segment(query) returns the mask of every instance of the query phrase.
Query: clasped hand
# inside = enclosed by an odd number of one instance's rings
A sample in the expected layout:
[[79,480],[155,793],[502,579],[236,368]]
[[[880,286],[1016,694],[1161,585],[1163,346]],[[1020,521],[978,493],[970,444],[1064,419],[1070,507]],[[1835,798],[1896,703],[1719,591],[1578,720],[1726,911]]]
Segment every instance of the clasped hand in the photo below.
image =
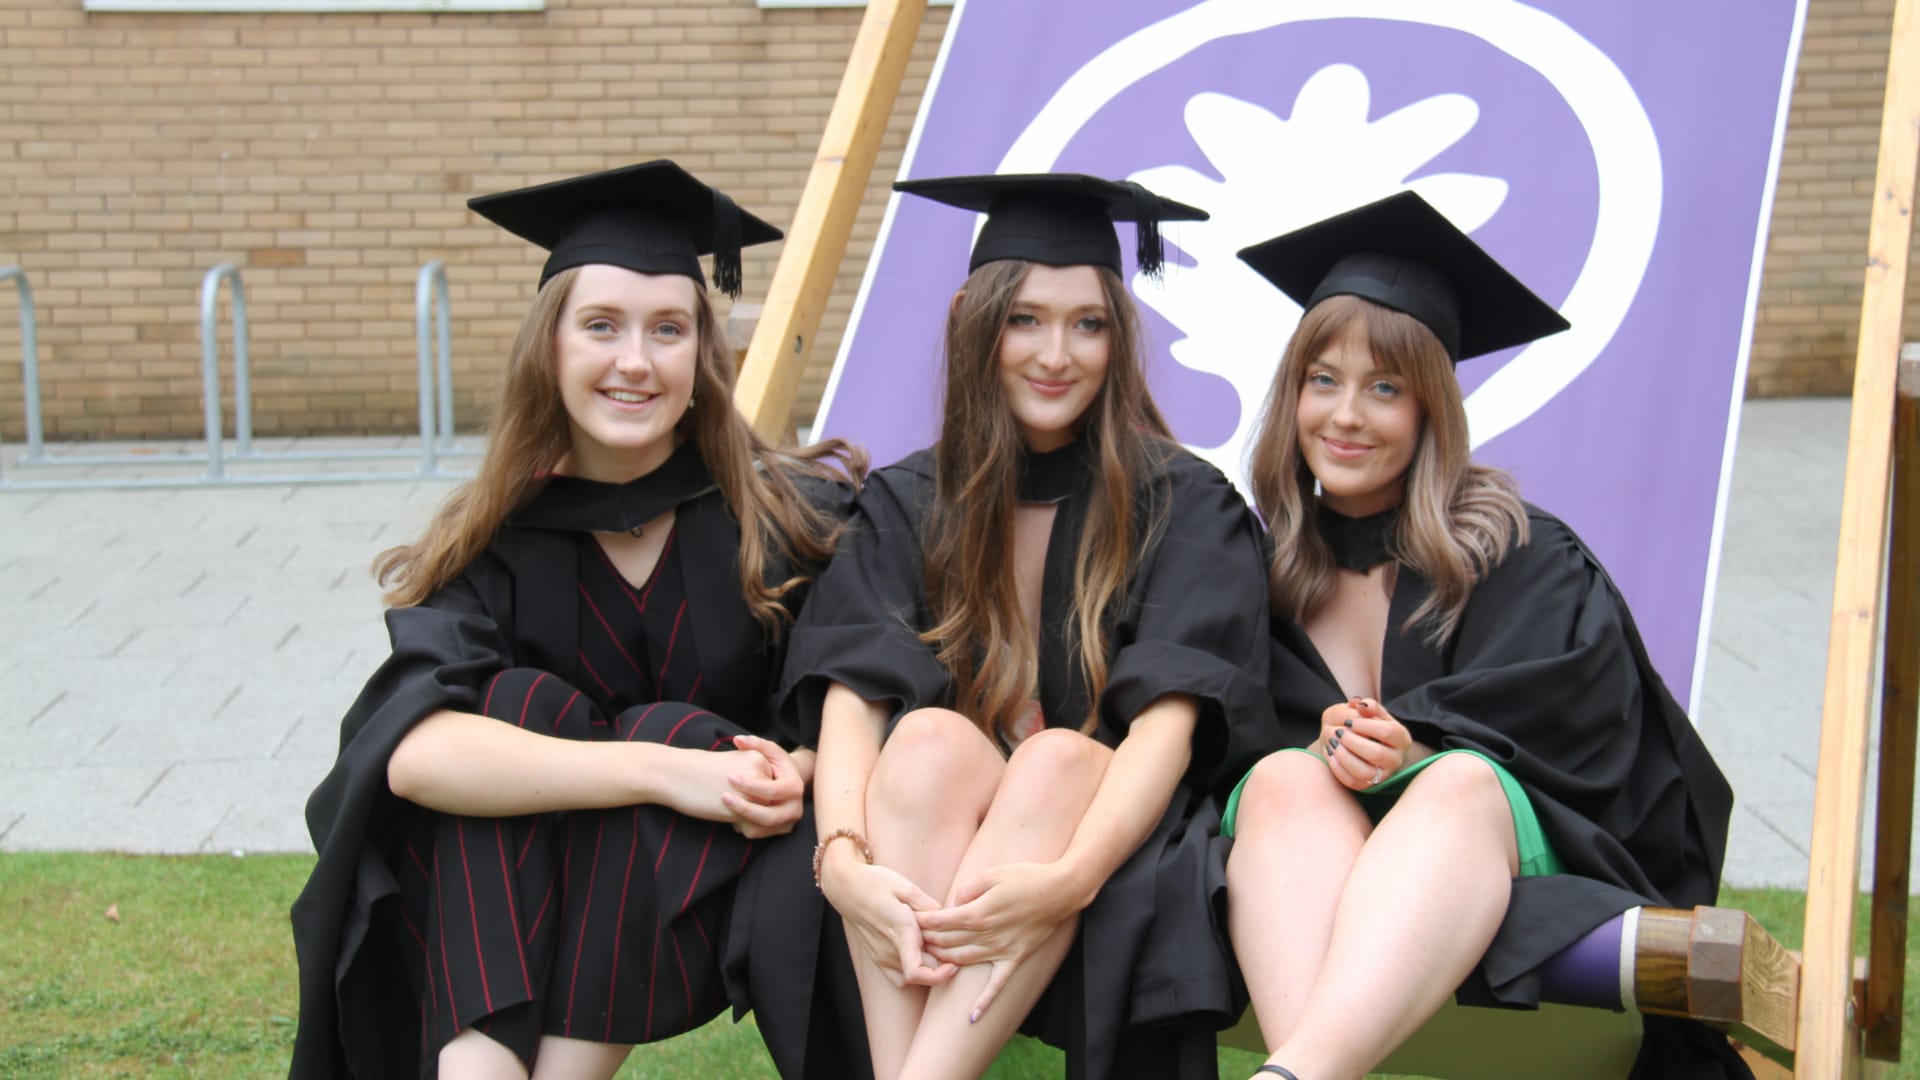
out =
[[955,888],[951,906],[917,912],[917,921],[929,956],[954,966],[989,965],[988,981],[969,1012],[976,1021],[990,1006],[1017,968],[1043,946],[1078,910],[1058,863],[1015,862],[992,868]]
[[846,863],[822,879],[830,902],[846,922],[851,938],[895,986],[916,985],[932,986],[949,980],[963,965],[990,964],[988,980],[969,1013],[976,1021],[991,1005],[1017,968],[1078,911],[1056,864],[1012,863],[994,868],[955,888],[950,906],[943,906],[900,874],[884,866]]
[[1413,741],[1409,730],[1374,700],[1357,697],[1330,706],[1323,711],[1321,735],[1316,748],[1323,752],[1333,776],[1342,785],[1357,791],[1371,787],[1407,764]]
[[734,736],[734,751],[692,751],[684,793],[676,809],[698,818],[729,823],[746,838],[757,839],[788,833],[801,817],[805,782],[793,758],[776,743],[751,735]]

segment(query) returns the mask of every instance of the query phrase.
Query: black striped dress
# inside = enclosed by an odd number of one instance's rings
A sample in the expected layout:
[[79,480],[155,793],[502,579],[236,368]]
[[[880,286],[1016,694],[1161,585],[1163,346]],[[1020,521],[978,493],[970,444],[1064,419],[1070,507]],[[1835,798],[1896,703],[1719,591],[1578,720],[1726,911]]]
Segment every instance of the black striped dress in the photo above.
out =
[[[475,1026],[530,1062],[541,1033],[612,1043],[643,1043],[682,1033],[715,1017],[728,1005],[720,970],[733,881],[746,866],[753,845],[725,824],[693,819],[655,805],[505,818],[468,818],[410,806],[387,859],[403,896],[404,957],[421,1016],[421,1073],[433,1076],[440,1047],[460,1031]],[[684,632],[690,600],[681,584],[679,535],[670,536],[651,577],[639,586],[626,582],[590,535],[579,532],[579,642],[573,679],[530,668],[507,668],[485,683],[481,709],[487,716],[546,734],[588,741],[642,740],[701,750],[727,750],[742,728],[701,708],[704,674]]]

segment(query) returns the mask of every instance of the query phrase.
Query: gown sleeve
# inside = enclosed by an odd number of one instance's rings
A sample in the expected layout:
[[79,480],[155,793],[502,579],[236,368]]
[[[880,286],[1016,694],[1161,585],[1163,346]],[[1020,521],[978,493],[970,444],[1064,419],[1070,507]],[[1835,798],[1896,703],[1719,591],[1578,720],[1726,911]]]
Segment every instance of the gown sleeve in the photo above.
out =
[[[358,1045],[347,1033],[378,1031],[383,1026],[362,1017],[340,1015],[341,1000],[372,1010],[405,996],[406,979],[394,963],[392,971],[373,972],[387,949],[364,949],[375,903],[398,892],[380,853],[398,801],[387,786],[386,768],[394,747],[419,720],[442,708],[479,712],[481,689],[489,677],[513,664],[511,574],[497,558],[485,554],[460,578],[417,607],[392,609],[385,615],[393,650],[344,717],[337,762],[307,802],[307,821],[318,856],[315,869],[291,911],[300,986],[300,1017],[290,1075],[296,1078],[346,1075],[350,1062],[356,1075],[379,1075],[378,1061],[394,1059],[382,1048]],[[365,991],[340,992],[348,982],[364,982]]]
[[1133,718],[1159,697],[1178,692],[1196,697],[1201,704],[1188,780],[1201,792],[1236,779],[1262,754],[1280,744],[1268,690],[1268,611],[1262,550],[1257,522],[1241,497],[1216,468],[1183,452],[1171,462],[1166,517],[1136,579],[1100,706],[1101,725],[1123,737]]
[[933,481],[915,469],[911,460],[873,473],[857,500],[830,565],[813,586],[790,637],[776,702],[782,731],[794,734],[804,746],[816,744],[820,707],[828,683],[841,682],[869,701],[889,701],[893,715],[945,702],[951,680],[929,646],[917,636],[926,623],[919,524]]
[[[1421,741],[1440,749],[1471,748],[1504,765],[1523,786],[1553,847],[1570,870],[1566,875],[1518,880],[1506,919],[1482,967],[1496,994],[1574,939],[1627,907],[1648,902],[1682,907],[1715,902],[1724,851],[1732,791],[1650,661],[1624,602],[1598,563],[1564,524],[1536,509],[1531,516],[1532,537],[1477,587],[1439,673],[1407,687],[1383,686],[1386,707]],[[1387,668],[1418,673],[1420,659],[1396,660],[1426,647],[1394,626],[1389,629]]]

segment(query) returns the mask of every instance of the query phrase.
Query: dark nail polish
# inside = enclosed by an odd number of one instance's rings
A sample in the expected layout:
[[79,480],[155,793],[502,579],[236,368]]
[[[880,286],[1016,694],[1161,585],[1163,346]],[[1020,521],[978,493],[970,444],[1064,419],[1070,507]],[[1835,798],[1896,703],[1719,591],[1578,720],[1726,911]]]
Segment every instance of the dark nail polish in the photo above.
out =
[[1343,721],[1344,728],[1351,729],[1353,725],[1353,722],[1351,718],[1349,718]]

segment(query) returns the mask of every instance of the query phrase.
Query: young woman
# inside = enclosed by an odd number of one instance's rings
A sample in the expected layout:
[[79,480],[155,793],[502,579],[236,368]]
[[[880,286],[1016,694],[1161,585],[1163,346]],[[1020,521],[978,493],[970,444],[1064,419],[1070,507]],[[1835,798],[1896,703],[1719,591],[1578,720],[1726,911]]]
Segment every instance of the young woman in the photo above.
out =
[[[988,215],[947,321],[944,411],[939,443],[871,476],[841,547],[794,631],[783,696],[818,733],[816,881],[845,925],[877,1077],[978,1077],[1019,1026],[1066,1046],[1076,1075],[1214,1073],[1211,1029],[1232,1015],[1230,972],[1211,928],[1204,885],[1213,778],[1272,729],[1265,692],[1265,597],[1238,584],[1259,569],[1257,529],[1243,502],[1220,473],[1174,444],[1146,388],[1134,308],[1123,280],[1114,220],[1140,220],[1143,270],[1158,271],[1157,220],[1205,216],[1132,185],[1064,175],[929,179],[897,188]],[[1134,1038],[1136,1026],[1187,1016],[1207,1022],[1194,1038]]]
[[[1271,689],[1292,745],[1260,761],[1235,792],[1225,815],[1234,843],[1228,870],[1231,933],[1271,1057],[1262,1072],[1300,1080],[1360,1078],[1459,989],[1464,1000],[1533,1005],[1539,992],[1527,973],[1594,927],[1634,904],[1690,905],[1714,902],[1731,803],[1728,786],[1650,663],[1622,599],[1591,554],[1560,520],[1522,503],[1507,475],[1472,463],[1454,362],[1565,329],[1564,321],[1415,194],[1404,193],[1240,253],[1306,309],[1282,362],[1254,450],[1254,489],[1274,545],[1268,578],[1277,629]],[[1675,1058],[1725,1053],[1704,1028],[1648,1017],[1642,1076],[1716,1075],[1675,1068]]]
[[683,1032],[717,1015],[728,1001],[720,967],[729,939],[732,884],[747,866],[756,839],[788,832],[799,818],[813,757],[759,738],[784,636],[808,578],[826,561],[852,489],[826,459],[839,445],[783,454],[761,444],[731,405],[733,366],[708,301],[698,256],[713,251],[718,283],[737,294],[740,247],[781,235],[669,162],[654,162],[473,200],[475,211],[552,252],[514,348],[487,453],[477,477],[453,493],[420,540],[380,556],[393,652],[344,719],[340,758],[307,807],[320,862],[293,911],[303,997],[293,1076],[609,1077],[633,1045]]

